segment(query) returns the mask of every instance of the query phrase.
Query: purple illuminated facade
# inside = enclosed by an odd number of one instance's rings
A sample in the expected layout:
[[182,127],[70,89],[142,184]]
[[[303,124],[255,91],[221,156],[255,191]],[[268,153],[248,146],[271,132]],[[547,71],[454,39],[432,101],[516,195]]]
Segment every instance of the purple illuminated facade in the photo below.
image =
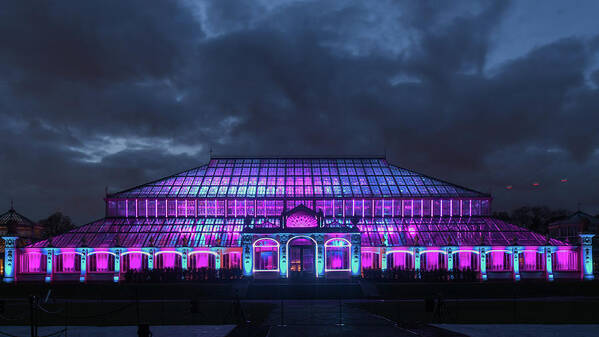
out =
[[593,278],[591,235],[581,235],[581,244],[568,244],[490,217],[492,196],[392,165],[382,158],[339,159],[217,158],[205,165],[117,193],[106,196],[106,217],[47,240],[38,242],[17,250],[13,276],[18,280],[119,280],[128,270],[163,269],[240,269],[244,275],[259,278],[285,278],[299,275],[320,278],[358,277],[371,270],[410,270],[417,276],[422,272],[465,270],[476,272],[480,280],[496,278],[581,278]]

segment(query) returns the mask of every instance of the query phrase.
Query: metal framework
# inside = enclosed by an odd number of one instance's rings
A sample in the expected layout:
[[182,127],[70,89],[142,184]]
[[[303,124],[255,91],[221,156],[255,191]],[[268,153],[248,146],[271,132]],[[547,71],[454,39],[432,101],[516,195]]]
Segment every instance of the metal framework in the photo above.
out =
[[[592,278],[591,235],[581,235],[581,245],[568,244],[490,217],[492,196],[392,165],[382,158],[318,159],[313,158],[216,158],[205,165],[117,193],[106,195],[106,217],[47,240],[37,242],[20,249],[10,245],[14,238],[7,235],[7,251],[17,257],[4,266],[12,275],[9,280],[36,277],[49,281],[71,274],[82,281],[103,275],[117,282],[127,269],[180,268],[240,268],[247,277],[290,277],[290,265],[317,277],[344,277],[359,276],[368,270],[410,269],[416,272],[471,269],[478,271],[480,280],[506,276],[518,280],[522,277],[573,277]],[[264,246],[264,242],[277,243]]]

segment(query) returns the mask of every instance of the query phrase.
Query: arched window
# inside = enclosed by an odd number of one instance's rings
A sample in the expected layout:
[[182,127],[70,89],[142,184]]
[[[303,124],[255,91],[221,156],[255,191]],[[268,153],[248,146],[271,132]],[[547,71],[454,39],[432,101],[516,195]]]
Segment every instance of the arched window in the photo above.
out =
[[519,271],[545,271],[545,255],[541,252],[533,250],[525,250],[519,254]]
[[279,271],[279,266],[278,259],[279,243],[272,239],[264,238],[266,239],[260,239],[255,242],[253,246],[254,250],[254,271]]
[[486,266],[488,272],[503,272],[512,270],[512,256],[509,251],[499,250],[493,250],[488,252],[487,251]]
[[55,256],[54,267],[54,271],[58,273],[77,273],[81,271],[81,257],[78,253],[74,252],[65,252]]
[[88,272],[95,273],[107,273],[114,272],[115,258],[113,254],[108,252],[97,252],[92,254],[88,255]]
[[361,265],[363,270],[372,269],[380,269],[380,257],[379,253],[366,251],[361,253]]
[[324,271],[350,271],[350,251],[351,245],[346,239],[338,238],[334,238],[325,242],[326,267]]
[[478,252],[471,250],[457,250],[459,251],[453,252],[454,256],[454,269],[457,270],[464,271],[468,270],[475,271],[479,271],[480,269],[479,256]]
[[176,252],[172,251],[164,251],[162,252],[158,252],[155,259],[156,261],[156,269],[182,269],[182,258],[180,254]]
[[41,252],[27,252],[24,254],[20,255],[20,262],[19,271],[22,273],[45,273],[47,268],[46,259],[46,255]]
[[216,262],[216,258],[214,254],[210,252],[194,252],[188,257],[189,269],[191,270],[195,270],[203,268],[215,269]]
[[571,250],[560,250],[552,254],[552,264],[554,272],[578,271],[579,267],[578,252]]
[[387,268],[390,270],[414,270],[414,263],[412,253],[409,251],[390,251],[387,256]]
[[446,259],[446,255],[444,252],[436,250],[431,250],[429,251],[423,251],[420,258],[421,260],[421,269],[425,271],[447,270]]
[[222,268],[225,269],[241,269],[241,252],[235,251],[231,252],[225,253],[223,255],[222,264]]
[[148,260],[149,258],[147,254],[142,252],[127,252],[121,256],[121,269],[123,272],[132,271],[140,271],[148,269]]

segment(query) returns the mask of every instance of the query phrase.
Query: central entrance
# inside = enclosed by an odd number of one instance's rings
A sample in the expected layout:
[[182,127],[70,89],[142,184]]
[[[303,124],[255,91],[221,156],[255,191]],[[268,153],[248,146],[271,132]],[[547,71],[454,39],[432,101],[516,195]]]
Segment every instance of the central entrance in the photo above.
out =
[[311,278],[316,276],[316,246],[314,240],[304,237],[297,237],[288,242],[289,256],[289,268],[288,266],[289,277],[294,278]]

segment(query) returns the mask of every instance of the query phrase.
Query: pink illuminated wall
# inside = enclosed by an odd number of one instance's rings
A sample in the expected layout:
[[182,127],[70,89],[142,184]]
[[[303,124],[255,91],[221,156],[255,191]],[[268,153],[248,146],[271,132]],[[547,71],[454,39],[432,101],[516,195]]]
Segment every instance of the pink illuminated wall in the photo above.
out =
[[131,270],[132,271],[140,271],[148,268],[148,256],[140,252],[131,252],[123,256],[122,261],[123,265],[121,269],[124,272]]
[[89,272],[105,273],[114,271],[114,256],[107,252],[99,252],[89,256]]
[[446,269],[445,254],[438,252],[429,252],[421,254],[421,269],[427,271],[432,271],[442,269]]
[[231,252],[230,252],[223,254],[222,267],[222,268],[229,269],[241,269],[241,252],[235,251]]
[[554,271],[579,271],[579,267],[578,252],[571,250],[560,250],[553,254],[553,259],[552,257],[553,267]]
[[487,271],[512,271],[511,254],[507,253],[503,251],[492,251],[487,254],[487,258],[486,262],[487,264]]
[[55,257],[55,271],[61,273],[59,272],[70,273],[75,272],[79,272],[81,268],[81,260],[80,255],[74,252],[65,252]]
[[413,258],[411,254],[404,252],[392,252],[394,253],[389,253],[387,257],[388,269],[392,269],[411,270],[414,268],[413,262]]
[[29,252],[20,256],[20,262],[19,271],[23,273],[42,273],[46,271],[46,255],[39,252]]
[[380,256],[378,253],[372,252],[362,252],[361,255],[361,263],[362,269],[380,269]]
[[182,267],[182,259],[180,255],[174,252],[166,252],[158,254],[156,259],[157,263],[157,269],[177,269]]
[[210,253],[206,253],[202,252],[203,253],[195,253],[193,254],[189,257],[190,269],[194,269],[207,268],[214,269],[215,267],[215,257],[214,255]]
[[544,254],[543,254],[531,249],[532,250],[526,250],[520,254],[519,260],[520,264],[520,271],[545,271]]
[[465,251],[461,251],[453,255],[457,261],[454,262],[454,264],[458,270],[479,270],[479,255],[473,252]]

